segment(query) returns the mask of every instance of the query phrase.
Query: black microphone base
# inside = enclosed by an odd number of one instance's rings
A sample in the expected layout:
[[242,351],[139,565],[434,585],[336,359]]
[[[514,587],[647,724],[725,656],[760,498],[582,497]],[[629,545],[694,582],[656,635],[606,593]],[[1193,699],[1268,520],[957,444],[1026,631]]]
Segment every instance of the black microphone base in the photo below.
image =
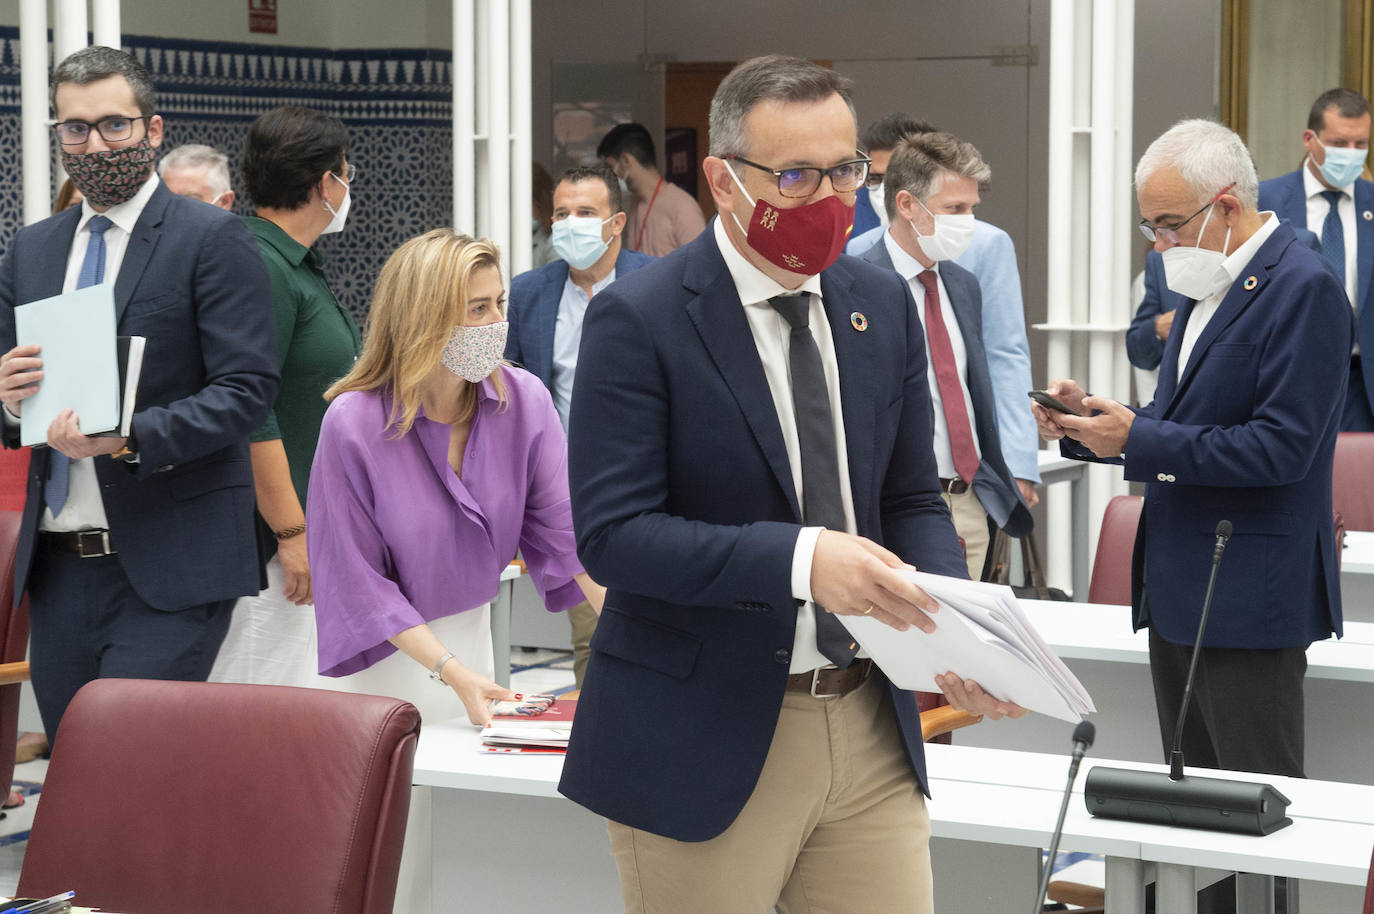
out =
[[1253,835],[1267,835],[1292,823],[1285,813],[1290,801],[1272,785],[1192,776],[1174,782],[1166,773],[1099,767],[1090,770],[1085,781],[1084,797],[1089,813],[1099,817]]

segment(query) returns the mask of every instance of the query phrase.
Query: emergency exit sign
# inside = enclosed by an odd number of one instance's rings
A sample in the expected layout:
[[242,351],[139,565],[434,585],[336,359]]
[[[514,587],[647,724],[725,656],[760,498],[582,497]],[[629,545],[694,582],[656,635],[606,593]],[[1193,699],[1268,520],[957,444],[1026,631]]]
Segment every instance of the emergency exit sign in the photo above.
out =
[[276,34],[278,30],[277,15],[277,0],[248,0],[249,10],[250,32],[259,33]]

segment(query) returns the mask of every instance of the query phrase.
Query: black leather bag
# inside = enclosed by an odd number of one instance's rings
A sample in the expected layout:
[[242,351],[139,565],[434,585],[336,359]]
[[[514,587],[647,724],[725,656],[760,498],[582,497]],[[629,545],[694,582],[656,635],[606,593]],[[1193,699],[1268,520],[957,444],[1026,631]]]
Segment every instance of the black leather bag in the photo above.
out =
[[1015,596],[1022,599],[1069,601],[1069,597],[1062,589],[1047,587],[1043,567],[1033,532],[1019,539],[1023,569],[1023,581],[1019,584],[1011,584],[1010,577],[1011,536],[999,529],[995,534],[983,577],[984,581],[1011,585]]

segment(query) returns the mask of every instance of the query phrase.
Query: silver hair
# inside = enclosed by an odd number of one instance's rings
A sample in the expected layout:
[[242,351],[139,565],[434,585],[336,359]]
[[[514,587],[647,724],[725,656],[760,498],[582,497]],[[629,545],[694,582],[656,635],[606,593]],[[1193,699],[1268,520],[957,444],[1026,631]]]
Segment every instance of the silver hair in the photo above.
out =
[[909,135],[896,144],[886,170],[884,180],[884,204],[890,219],[896,216],[896,194],[903,189],[922,202],[939,191],[947,174],[957,175],[976,181],[980,188],[986,188],[992,172],[975,146],[947,132],[929,132]]
[[216,193],[221,194],[231,189],[227,156],[213,147],[199,144],[184,144],[173,149],[160,160],[157,166],[157,172],[161,176],[169,169],[209,167],[207,174],[207,182]]
[[857,125],[850,80],[833,70],[803,59],[781,55],[768,55],[747,60],[734,68],[720,84],[712,100],[709,116],[709,154],[713,156],[747,155],[749,151],[745,128],[746,117],[756,105],[764,101],[801,102],[820,102],[837,93],[845,101]]
[[1194,193],[1200,206],[1228,186],[1234,183],[1229,193],[1236,197],[1246,210],[1256,210],[1258,205],[1258,177],[1250,152],[1237,134],[1219,123],[1205,119],[1185,119],[1177,123],[1150,144],[1136,166],[1135,183],[1138,190],[1161,168],[1174,168]]
[[53,71],[50,82],[50,101],[55,113],[57,88],[60,84],[69,83],[83,86],[114,76],[122,76],[128,83],[143,116],[152,116],[155,112],[155,96],[153,82],[147,70],[136,58],[121,50],[103,46],[90,46],[72,53],[62,60]]

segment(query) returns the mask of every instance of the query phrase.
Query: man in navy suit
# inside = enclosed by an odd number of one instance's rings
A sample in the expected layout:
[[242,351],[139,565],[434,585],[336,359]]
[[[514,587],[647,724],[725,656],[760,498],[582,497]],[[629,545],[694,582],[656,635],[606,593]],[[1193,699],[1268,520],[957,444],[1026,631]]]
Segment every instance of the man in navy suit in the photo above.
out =
[[1208,581],[1216,525],[1228,519],[1235,530],[1221,563],[1182,746],[1191,765],[1295,776],[1303,775],[1303,684],[1308,644],[1341,632],[1341,608],[1331,502],[1331,474],[1355,323],[1342,290],[1320,256],[1299,242],[1293,228],[1273,214],[1256,211],[1257,179],[1247,148],[1232,131],[1206,120],[1180,122],[1153,143],[1137,165],[1136,182],[1143,227],[1161,251],[1168,285],[1183,297],[1166,343],[1154,403],[1136,411],[1103,397],[1086,397],[1074,381],[1053,381],[1050,392],[1091,418],[1058,414],[1033,407],[1042,433],[1070,455],[1124,463],[1126,479],[1147,483],[1132,573],[1135,626],[1150,628],[1150,653],[1162,742],[1169,749]]
[[212,667],[236,597],[258,592],[258,563],[253,527],[254,496],[246,435],[264,420],[278,385],[269,283],[255,245],[242,223],[228,212],[170,193],[154,174],[152,157],[164,134],[148,73],[135,59],[119,50],[92,46],[60,62],[52,77],[55,130],[67,171],[86,202],[19,231],[0,265],[0,395],[5,407],[5,445],[16,446],[22,404],[42,383],[42,354],[35,345],[16,346],[14,307],[86,286],[112,282],[118,333],[147,338],[130,437],[87,437],[69,408],[47,430],[48,447],[34,449],[16,564],[14,601],[30,591],[32,682],[50,743],[68,702],[84,682],[103,677],[203,680]]
[[[722,82],[711,105],[710,152],[703,165],[720,216],[699,238],[600,293],[588,308],[570,426],[570,481],[580,556],[589,573],[609,586],[559,790],[607,819],[627,912],[930,911],[929,822],[922,797],[924,765],[914,694],[893,687],[856,649],[836,615],[870,615],[895,627],[933,629],[932,600],[901,572],[904,563],[962,578],[966,568],[938,485],[923,337],[909,290],[895,274],[840,255],[868,164],[858,151],[848,81],[833,71],[796,58],[770,56],[740,63]],[[938,679],[953,703],[999,716],[1020,709],[994,701],[971,683],[945,675]]]
[[925,335],[929,385],[934,406],[934,447],[943,499],[950,508],[956,531],[964,542],[969,575],[976,580],[981,576],[989,543],[989,520],[1014,537],[1031,531],[1033,521],[1004,460],[996,418],[997,406],[982,337],[982,297],[977,277],[954,263],[970,242],[979,190],[990,178],[990,170],[975,147],[945,132],[916,134],[896,143],[888,163],[884,185],[893,218],[887,231],[861,258],[872,264],[899,272],[911,291]]
[[[1374,183],[1359,177],[1365,166],[1371,131],[1371,110],[1368,100],[1352,90],[1339,88],[1326,91],[1314,102],[1302,140],[1308,155],[1300,169],[1259,184],[1259,207],[1318,235],[1322,252],[1345,287],[1348,301],[1358,315],[1356,346],[1351,356],[1348,386],[1341,425],[1342,431],[1374,431],[1374,318],[1366,309],[1374,305]],[[1372,353],[1368,370],[1363,368],[1365,353]]]
[[[609,165],[576,166],[564,172],[553,192],[552,242],[559,259],[543,267],[520,274],[511,281],[508,313],[510,325],[504,357],[534,373],[549,388],[566,434],[585,312],[592,297],[618,279],[653,261],[650,256],[622,248],[626,218],[619,183]],[[571,630],[576,685],[581,688],[590,651],[589,642],[596,626],[597,614],[586,600],[566,611]]]

